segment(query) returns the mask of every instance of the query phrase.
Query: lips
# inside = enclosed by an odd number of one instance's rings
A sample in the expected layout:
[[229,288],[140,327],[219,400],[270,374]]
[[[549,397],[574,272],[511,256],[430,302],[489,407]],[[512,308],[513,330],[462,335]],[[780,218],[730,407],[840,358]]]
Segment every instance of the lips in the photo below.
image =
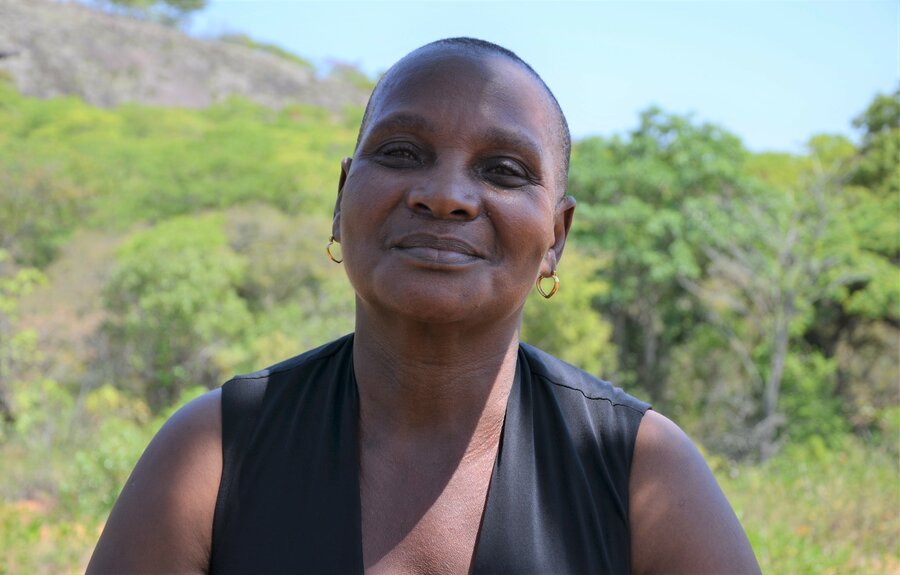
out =
[[395,244],[394,248],[413,258],[436,263],[453,264],[465,263],[484,258],[480,251],[464,240],[454,237],[445,237],[426,234],[412,234],[404,237]]

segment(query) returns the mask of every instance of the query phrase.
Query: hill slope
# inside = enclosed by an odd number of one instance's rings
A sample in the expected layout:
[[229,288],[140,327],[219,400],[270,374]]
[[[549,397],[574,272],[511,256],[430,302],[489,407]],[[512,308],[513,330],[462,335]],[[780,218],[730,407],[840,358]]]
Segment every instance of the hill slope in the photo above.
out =
[[161,25],[103,13],[79,4],[39,0],[0,0],[0,60],[0,72],[10,76],[22,94],[44,98],[63,95],[77,95],[95,106],[110,107],[127,102],[194,108],[204,107],[233,95],[241,95],[266,106],[277,107],[299,102],[340,110],[348,105],[363,106],[368,95],[366,90],[339,78],[317,78],[313,69],[264,51],[219,41],[192,38],[178,30]]

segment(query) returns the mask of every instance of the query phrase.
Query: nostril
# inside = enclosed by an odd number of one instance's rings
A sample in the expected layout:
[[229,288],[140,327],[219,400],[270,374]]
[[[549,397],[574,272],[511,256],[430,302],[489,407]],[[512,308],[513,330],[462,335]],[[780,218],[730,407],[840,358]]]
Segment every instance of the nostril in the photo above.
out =
[[426,185],[409,189],[406,197],[407,205],[411,212],[418,215],[439,218],[451,218],[457,220],[468,220],[477,216],[479,209],[479,198],[475,192],[465,189],[453,182],[431,181]]

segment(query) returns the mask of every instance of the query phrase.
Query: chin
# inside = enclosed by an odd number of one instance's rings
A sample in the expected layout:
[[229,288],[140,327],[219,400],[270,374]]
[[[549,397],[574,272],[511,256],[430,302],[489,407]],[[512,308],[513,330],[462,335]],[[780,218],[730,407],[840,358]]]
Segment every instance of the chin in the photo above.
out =
[[531,284],[517,289],[494,275],[470,268],[441,271],[411,269],[407,266],[377,266],[373,269],[365,270],[348,269],[348,276],[355,289],[362,312],[371,312],[388,321],[398,320],[439,325],[461,324],[474,325],[502,321],[520,312]]
[[458,291],[449,294],[435,289],[430,289],[395,290],[390,298],[361,298],[357,305],[362,305],[382,317],[389,316],[392,320],[438,326],[496,324],[521,312],[521,305],[514,309],[506,309],[487,294],[480,293],[476,290],[467,290],[465,294]]
[[392,316],[399,320],[437,324],[449,324],[466,321],[478,316],[482,306],[475,304],[479,299],[470,294],[464,294],[453,290],[435,289],[439,286],[406,286],[394,285],[388,294],[380,290],[371,290],[367,293],[358,291],[358,304],[382,317]]

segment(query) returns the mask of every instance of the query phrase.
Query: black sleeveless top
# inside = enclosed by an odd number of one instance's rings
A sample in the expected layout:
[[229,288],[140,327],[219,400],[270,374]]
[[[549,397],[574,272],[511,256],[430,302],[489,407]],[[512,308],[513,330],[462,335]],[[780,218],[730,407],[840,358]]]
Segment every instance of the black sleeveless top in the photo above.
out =
[[[215,573],[363,573],[358,457],[358,397],[352,362],[352,334],[255,374],[236,377],[222,387],[224,465],[214,518],[210,572]],[[584,573],[625,574],[629,572],[628,479],[637,430],[648,405],[612,386],[535,348],[522,344],[471,569],[473,573]]]

